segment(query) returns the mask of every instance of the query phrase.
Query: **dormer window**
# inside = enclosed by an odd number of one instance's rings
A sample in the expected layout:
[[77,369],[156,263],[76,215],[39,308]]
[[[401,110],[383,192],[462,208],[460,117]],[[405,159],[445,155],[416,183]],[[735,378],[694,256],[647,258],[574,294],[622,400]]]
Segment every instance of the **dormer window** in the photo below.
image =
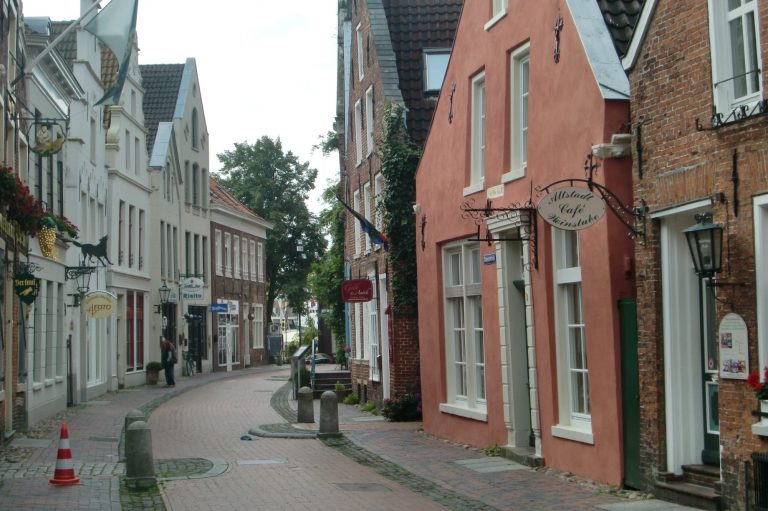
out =
[[448,64],[450,57],[450,49],[428,49],[424,51],[424,67],[423,80],[425,93],[439,93],[446,73]]

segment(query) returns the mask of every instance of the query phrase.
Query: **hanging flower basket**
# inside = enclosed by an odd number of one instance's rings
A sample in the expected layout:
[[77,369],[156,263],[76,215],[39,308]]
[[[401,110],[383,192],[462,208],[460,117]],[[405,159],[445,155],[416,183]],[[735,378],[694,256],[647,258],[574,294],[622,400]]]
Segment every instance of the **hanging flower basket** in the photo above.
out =
[[0,165],[0,212],[4,212],[8,206],[15,200],[17,191],[16,187],[17,183],[16,175],[12,168],[5,165]]
[[8,205],[6,214],[8,219],[16,222],[21,231],[33,237],[37,235],[40,221],[46,214],[41,204],[30,192],[28,187],[16,175],[15,199]]

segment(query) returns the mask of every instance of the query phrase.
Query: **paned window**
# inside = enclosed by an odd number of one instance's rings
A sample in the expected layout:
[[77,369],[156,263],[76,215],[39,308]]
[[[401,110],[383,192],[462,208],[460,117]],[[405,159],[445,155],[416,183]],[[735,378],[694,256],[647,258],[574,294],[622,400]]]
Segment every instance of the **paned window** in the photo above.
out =
[[[384,178],[381,173],[380,173],[375,176],[374,183],[375,188],[374,193],[374,220],[376,228],[380,231],[383,231],[383,222],[382,199],[384,187]],[[377,243],[376,248],[380,247]]]
[[[361,236],[361,227],[359,222],[356,218],[352,220],[354,225],[354,252],[355,256],[359,256],[361,253],[361,244],[360,240]],[[360,212],[360,196],[359,191],[355,191],[353,195],[353,208],[355,212]]]
[[471,118],[471,166],[470,185],[478,185],[482,188],[485,170],[485,93],[486,89],[484,72],[472,79]]
[[231,233],[224,233],[224,273],[226,277],[232,277],[232,260],[231,237]]
[[263,244],[258,242],[257,247],[257,258],[258,280],[260,282],[264,282],[264,275],[265,261],[263,255]]
[[354,109],[355,135],[356,163],[359,166],[362,162],[362,106],[360,100],[355,103]]
[[505,181],[522,177],[525,175],[527,163],[528,121],[529,67],[529,45],[526,46],[512,53],[510,65],[510,94],[511,100],[510,123],[510,170],[504,177]]
[[240,240],[239,236],[234,236],[233,256],[234,260],[233,266],[234,268],[234,277],[239,279],[241,276],[241,259],[240,244]]
[[[371,208],[371,188],[369,183],[364,184],[364,215],[366,219],[370,221],[372,219]],[[369,236],[365,235],[364,237],[365,249],[366,252],[370,252],[371,248],[371,241]]]
[[758,2],[754,0],[709,0],[714,102],[717,112],[726,115],[739,106],[753,103],[761,99],[762,82],[761,75],[761,62],[758,19]]
[[242,241],[241,252],[242,276],[243,280],[248,280],[249,276],[249,271],[248,248],[248,240],[244,238]]
[[252,281],[257,281],[257,264],[256,243],[254,240],[250,240],[249,244],[250,246],[250,277]]
[[372,155],[374,148],[374,101],[373,86],[371,86],[366,90],[365,99],[366,135],[366,155]]
[[215,230],[215,247],[216,269],[216,275],[223,276],[223,264],[222,241],[222,234],[220,230]]
[[591,432],[591,418],[586,339],[582,299],[581,271],[579,256],[579,242],[578,231],[563,230],[552,227],[554,273],[555,279],[555,296],[557,367],[559,399],[559,426],[583,430]]
[[481,288],[480,244],[469,242],[450,246],[444,249],[444,311],[446,326],[446,334],[445,343],[448,405],[461,408],[485,411],[486,399],[483,314]]
[[263,309],[263,305],[253,305],[252,312],[254,317],[253,322],[253,348],[260,349],[264,348],[264,331],[263,324],[264,320]]
[[363,38],[362,25],[358,24],[356,28],[357,52],[358,73],[358,77],[361,82],[365,75],[365,66],[364,43]]

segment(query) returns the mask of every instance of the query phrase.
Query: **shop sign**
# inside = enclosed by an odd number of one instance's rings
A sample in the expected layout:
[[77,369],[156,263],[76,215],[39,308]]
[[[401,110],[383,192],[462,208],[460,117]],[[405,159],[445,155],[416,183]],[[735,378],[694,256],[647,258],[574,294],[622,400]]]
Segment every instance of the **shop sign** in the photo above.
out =
[[104,291],[93,291],[86,294],[81,304],[82,310],[89,316],[96,319],[101,319],[106,318],[112,315],[116,308],[116,296],[111,293]]
[[227,303],[215,303],[210,305],[210,311],[213,313],[228,313],[229,308]]
[[372,282],[367,279],[353,279],[349,280],[343,281],[342,286],[342,298],[344,302],[353,303],[370,301],[373,297],[373,291]]
[[718,334],[719,345],[720,377],[722,378],[746,380],[748,376],[748,330],[745,322],[740,315],[733,313],[729,313],[724,316],[720,323]]
[[0,236],[9,241],[13,241],[18,249],[25,252],[28,250],[28,238],[24,232],[16,228],[15,224],[8,219],[3,212],[0,212]]
[[28,273],[15,274],[13,280],[14,286],[14,290],[20,301],[28,305],[33,303],[39,294],[40,280],[35,278],[33,274],[26,272]]
[[601,198],[588,189],[575,187],[562,187],[552,191],[540,200],[537,210],[546,222],[555,227],[565,230],[580,230],[592,225],[601,219],[605,212],[605,203]]
[[191,301],[198,300],[202,300],[204,296],[204,282],[201,278],[193,277],[189,277],[182,280],[181,287],[181,295],[183,300]]

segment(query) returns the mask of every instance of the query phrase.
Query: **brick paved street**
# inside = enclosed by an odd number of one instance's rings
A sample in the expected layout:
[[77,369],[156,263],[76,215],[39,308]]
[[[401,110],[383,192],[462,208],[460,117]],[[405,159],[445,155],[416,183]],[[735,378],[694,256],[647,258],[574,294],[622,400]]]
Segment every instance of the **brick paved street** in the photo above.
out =
[[[524,467],[507,460],[482,456],[481,452],[433,438],[419,431],[419,423],[387,423],[354,407],[341,405],[339,411],[343,439],[315,440],[316,424],[294,424],[296,404],[286,384],[288,366],[272,366],[225,374],[209,374],[177,379],[177,388],[145,387],[109,394],[69,412],[69,431],[75,469],[82,483],[59,488],[48,483],[55,466],[59,431],[52,433],[46,446],[30,449],[30,456],[18,463],[0,462],[0,510],[167,509],[176,511],[221,509],[312,510],[536,510],[679,511],[687,508],[653,500],[627,500],[610,493],[607,488]],[[156,470],[160,483],[159,492],[131,493],[120,482],[125,467],[120,458],[124,414],[137,408],[149,413]],[[29,441],[19,437],[18,443],[46,444],[45,439]],[[319,420],[319,404],[316,400],[315,420]]]

